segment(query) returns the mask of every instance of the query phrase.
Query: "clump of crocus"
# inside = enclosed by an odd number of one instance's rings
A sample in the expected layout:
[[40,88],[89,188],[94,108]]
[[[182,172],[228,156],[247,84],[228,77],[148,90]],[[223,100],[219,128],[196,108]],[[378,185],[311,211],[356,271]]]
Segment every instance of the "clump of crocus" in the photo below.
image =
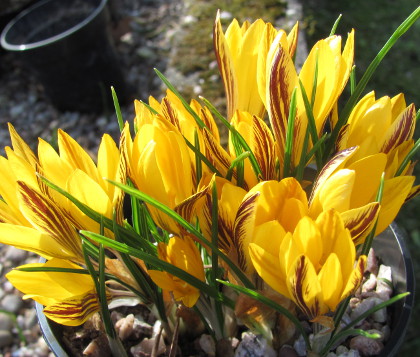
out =
[[[100,313],[113,355],[125,357],[126,353],[119,340],[110,317],[109,304],[135,301],[145,306],[161,321],[167,344],[176,348],[178,335],[195,320],[218,342],[238,336],[240,323],[272,342],[286,341],[299,329],[309,353],[313,348],[302,319],[316,332],[322,324],[333,338],[315,350],[326,355],[335,341],[348,337],[350,325],[339,324],[349,298],[361,285],[372,240],[390,224],[404,203],[420,193],[420,186],[415,186],[413,156],[420,146],[413,138],[417,115],[413,104],[407,105],[403,94],[376,99],[373,91],[359,100],[372,70],[366,73],[343,108],[341,95],[353,73],[355,32],[351,30],[344,44],[341,36],[332,34],[314,44],[300,70],[294,64],[298,35],[297,23],[290,31],[278,30],[262,20],[240,24],[235,18],[224,32],[219,13],[213,30],[215,54],[226,93],[226,118],[206,99],[187,101],[160,72],[155,71],[169,88],[160,102],[151,96],[147,103],[135,101],[135,119],[124,124],[116,104],[121,134],[119,146],[107,133],[103,136],[95,160],[72,138],[62,130],[58,130],[58,149],[40,138],[37,156],[9,124],[13,148],[5,148],[7,157],[0,157],[0,242],[40,254],[44,262],[21,266],[7,274],[8,280],[28,297],[45,306],[44,313],[51,319],[63,325],[81,325],[94,314]],[[418,8],[396,32],[400,36],[420,13]],[[216,120],[228,129],[227,145],[223,146]],[[391,40],[385,47],[385,52],[393,45]],[[368,332],[351,331],[373,337]],[[283,329],[293,324],[295,329]]]

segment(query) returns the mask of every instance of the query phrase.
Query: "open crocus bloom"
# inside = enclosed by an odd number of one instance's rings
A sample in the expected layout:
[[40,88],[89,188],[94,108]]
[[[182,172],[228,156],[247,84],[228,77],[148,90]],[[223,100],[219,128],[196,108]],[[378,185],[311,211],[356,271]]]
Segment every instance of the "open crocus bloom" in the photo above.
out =
[[398,169],[403,157],[405,157],[413,146],[413,137],[416,119],[416,112],[413,104],[406,106],[403,93],[391,98],[385,96],[375,100],[375,92],[370,92],[359,101],[354,108],[350,116],[346,125],[342,128],[337,145],[338,150],[343,150],[355,146],[359,146],[359,150],[349,159],[348,163],[356,161],[364,157],[381,152],[388,155],[387,177],[393,177]]
[[[117,222],[122,223],[122,204],[124,195],[122,191],[114,185],[108,182],[107,179],[124,183],[126,175],[121,155],[113,139],[108,135],[104,135],[100,143],[96,165],[89,155],[76,141],[63,131],[58,130],[58,142],[59,154],[54,150],[51,145],[42,140],[39,141],[38,154],[41,167],[40,173],[60,187],[97,212],[111,219],[115,208]],[[99,224],[89,218],[63,196],[53,190],[49,190],[49,194],[64,208],[68,211],[78,226],[87,230],[99,232]]]
[[378,222],[375,234],[379,234],[390,224],[409,195],[414,183],[414,176],[401,176],[385,179],[381,203],[376,202],[376,196],[380,186],[382,173],[385,171],[387,160],[386,154],[380,153],[368,156],[347,165],[347,161],[357,150],[357,146],[338,153],[326,164],[315,182],[310,199],[310,216],[316,218],[321,212],[334,209],[341,213],[346,225],[351,231],[355,244],[362,244],[378,216]]
[[265,223],[256,230],[252,242],[249,246],[251,260],[257,272],[266,283],[279,293],[291,299],[311,320],[336,309],[339,303],[356,289],[362,280],[366,262],[366,256],[360,256],[355,266],[356,250],[349,231],[346,229],[339,213],[333,210],[323,212],[315,221],[305,215],[298,223],[293,232],[286,232],[277,221],[270,221]]
[[[5,275],[9,281],[19,290],[25,294],[23,298],[30,298],[45,306],[43,311],[46,316],[57,323],[69,326],[77,326],[82,324],[93,314],[99,310],[98,298],[93,281],[90,275],[49,271],[39,272],[32,272],[13,270]],[[50,261],[43,263],[28,264],[17,268],[37,268],[41,267],[54,268],[81,269],[79,266],[64,260],[56,259],[51,259]]]
[[[205,281],[204,269],[199,250],[192,239],[185,237],[181,238],[176,236],[171,238],[167,244],[163,243],[159,243],[158,248],[158,257],[162,260],[182,269],[202,281]],[[175,301],[179,301],[188,307],[194,306],[200,296],[200,290],[194,287],[177,277],[164,271],[150,270],[148,272],[153,281],[160,287],[165,290],[172,292]]]

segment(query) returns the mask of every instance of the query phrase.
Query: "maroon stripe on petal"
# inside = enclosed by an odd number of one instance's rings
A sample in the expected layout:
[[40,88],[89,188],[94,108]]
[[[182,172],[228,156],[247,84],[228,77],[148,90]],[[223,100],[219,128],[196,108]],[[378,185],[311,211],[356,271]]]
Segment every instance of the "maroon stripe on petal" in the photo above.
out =
[[386,141],[383,145],[381,151],[385,153],[389,153],[392,149],[398,146],[404,142],[412,138],[414,132],[416,115],[415,111],[414,104],[412,104],[405,109],[405,110],[398,118],[392,134]]
[[255,208],[255,204],[258,197],[260,193],[257,192],[253,194],[248,196],[241,204],[238,209],[235,221],[234,231],[233,238],[234,249],[236,250],[238,258],[238,263],[242,270],[246,271],[249,263],[246,258],[245,250],[248,250],[248,244],[247,239],[249,235],[249,226],[250,222],[254,219]]
[[314,304],[309,307],[306,303],[304,297],[308,292],[308,286],[304,287],[304,283],[306,279],[308,264],[304,255],[301,255],[298,259],[295,269],[294,276],[291,282],[292,292],[293,297],[294,301],[305,314],[305,315],[311,319],[315,318],[319,314],[320,308],[318,299],[315,299]]

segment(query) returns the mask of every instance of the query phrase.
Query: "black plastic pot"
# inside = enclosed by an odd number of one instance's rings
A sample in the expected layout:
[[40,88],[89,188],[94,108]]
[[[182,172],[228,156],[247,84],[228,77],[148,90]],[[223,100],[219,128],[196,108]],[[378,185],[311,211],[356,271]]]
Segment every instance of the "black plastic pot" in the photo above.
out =
[[[376,255],[380,258],[383,263],[392,267],[394,290],[395,295],[408,291],[410,294],[390,307],[392,315],[392,329],[390,337],[379,357],[389,357],[396,356],[404,341],[410,318],[414,302],[415,280],[413,266],[409,251],[405,243],[402,231],[393,223],[378,237],[374,240],[374,247]],[[37,303],[36,308],[40,326],[45,339],[54,354],[58,357],[67,357],[68,355],[60,340],[62,327],[56,323],[46,318],[42,311],[43,307]]]
[[55,107],[61,110],[72,110],[90,112],[102,112],[110,99],[110,85],[114,86],[120,98],[124,98],[126,91],[126,87],[122,70],[112,40],[109,27],[109,16],[107,8],[107,0],[43,0],[28,8],[15,17],[3,30],[0,41],[3,48],[16,54],[16,58],[32,71],[44,87],[46,93]]

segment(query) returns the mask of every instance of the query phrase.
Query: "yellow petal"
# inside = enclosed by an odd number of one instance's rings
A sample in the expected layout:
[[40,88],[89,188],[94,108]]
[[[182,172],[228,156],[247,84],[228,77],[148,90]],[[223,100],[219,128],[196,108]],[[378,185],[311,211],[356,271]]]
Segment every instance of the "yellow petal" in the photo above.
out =
[[293,89],[298,86],[298,77],[292,60],[287,50],[281,47],[280,47],[274,57],[271,69],[271,74],[267,84],[268,88],[267,93],[267,108],[272,129],[276,140],[281,148],[284,148],[286,139],[287,121],[289,116],[290,102]]
[[324,303],[328,306],[331,311],[334,311],[339,303],[342,294],[343,284],[341,265],[336,254],[332,253],[328,257],[326,261],[323,265],[318,277],[320,284]]
[[45,316],[61,325],[72,326],[79,326],[86,322],[92,315],[100,310],[97,293],[92,289],[91,291],[83,294],[65,299],[57,303],[46,306],[43,310]]
[[379,213],[379,217],[376,231],[374,235],[378,235],[381,232],[394,220],[400,209],[405,200],[409,194],[415,180],[415,176],[399,176],[385,181],[384,186],[382,199],[381,204],[381,209]]
[[249,244],[249,253],[252,263],[254,267],[257,272],[265,282],[282,295],[289,296],[287,287],[285,283],[285,277],[282,277],[279,273],[280,269],[278,257],[274,255],[270,252],[261,247],[254,243]]
[[350,207],[359,207],[373,201],[376,196],[379,186],[382,174],[385,170],[387,159],[386,155],[382,153],[378,153],[364,158],[355,162],[348,166],[348,170],[355,170],[355,178],[351,194]]
[[366,255],[361,255],[355,265],[355,267],[352,272],[348,278],[346,285],[345,283],[345,287],[343,290],[342,295],[340,300],[344,299],[351,294],[359,287],[362,282],[364,273],[366,268]]
[[92,159],[82,147],[72,138],[68,134],[63,131],[59,129],[58,132],[58,144],[61,157],[70,164],[73,168],[77,168],[85,172],[89,176],[98,182],[99,180],[97,169]]
[[[112,218],[112,204],[109,198],[100,185],[84,172],[77,169],[73,173],[68,179],[67,184],[67,192],[97,212],[109,218]],[[95,222],[87,216],[75,206],[72,203],[69,208],[71,216],[78,222],[80,226],[92,231],[97,232],[99,231],[99,223]]]
[[[232,117],[234,112],[237,107],[238,96],[238,92],[236,80],[236,75],[229,46],[224,35],[220,20],[220,12],[218,11],[215,22],[214,27],[213,39],[214,43],[216,57],[223,82],[225,88],[228,112],[228,120]],[[238,41],[234,41],[231,43],[241,43]]]
[[344,212],[350,208],[351,198],[352,191],[356,177],[354,170],[343,169],[338,171],[327,179],[320,189],[319,196],[319,201],[321,206],[324,211],[328,210],[332,208],[340,212]]
[[323,245],[323,241],[319,230],[317,226],[313,220],[306,216],[301,219],[297,225],[293,233],[293,244],[300,253],[306,256],[311,262],[316,270],[320,269],[319,268],[319,264],[321,263],[322,253],[324,249]]
[[79,261],[83,261],[83,257],[81,251],[81,241],[74,227],[61,209],[47,197],[32,189],[22,182],[19,182],[19,192],[21,203],[21,211],[32,225],[38,230],[51,236],[62,246],[64,251],[69,251],[71,257],[77,257]]
[[292,299],[305,315],[312,319],[329,311],[328,308],[322,301],[322,290],[315,270],[310,260],[303,255],[298,257],[292,265],[287,278],[287,283],[289,291],[289,295]]
[[[90,275],[82,274],[49,271],[39,272],[28,272],[16,270],[11,270],[6,276],[9,281],[19,290],[28,295],[37,296],[35,300],[46,306],[45,299],[49,302],[56,302],[73,296],[77,296],[90,291],[94,288],[94,284]],[[52,268],[81,269],[81,267],[66,260],[58,259],[52,259],[44,263],[36,263],[23,265],[17,268],[35,268],[39,267]]]
[[48,259],[54,257],[65,259],[78,259],[72,251],[67,249],[51,235],[44,233],[32,228],[13,225],[15,224],[0,223],[0,242],[4,244],[15,246],[17,248],[33,252]]
[[362,244],[367,236],[370,232],[379,214],[380,208],[380,204],[377,202],[371,202],[364,206],[352,209],[346,211],[341,213],[341,216],[344,222],[346,228],[350,230],[354,244],[357,245]]
[[8,123],[8,126],[11,140],[14,152],[21,157],[31,165],[31,167],[35,169],[36,165],[37,165],[38,161],[35,155],[28,145],[25,142],[18,134],[17,132],[11,123]]

